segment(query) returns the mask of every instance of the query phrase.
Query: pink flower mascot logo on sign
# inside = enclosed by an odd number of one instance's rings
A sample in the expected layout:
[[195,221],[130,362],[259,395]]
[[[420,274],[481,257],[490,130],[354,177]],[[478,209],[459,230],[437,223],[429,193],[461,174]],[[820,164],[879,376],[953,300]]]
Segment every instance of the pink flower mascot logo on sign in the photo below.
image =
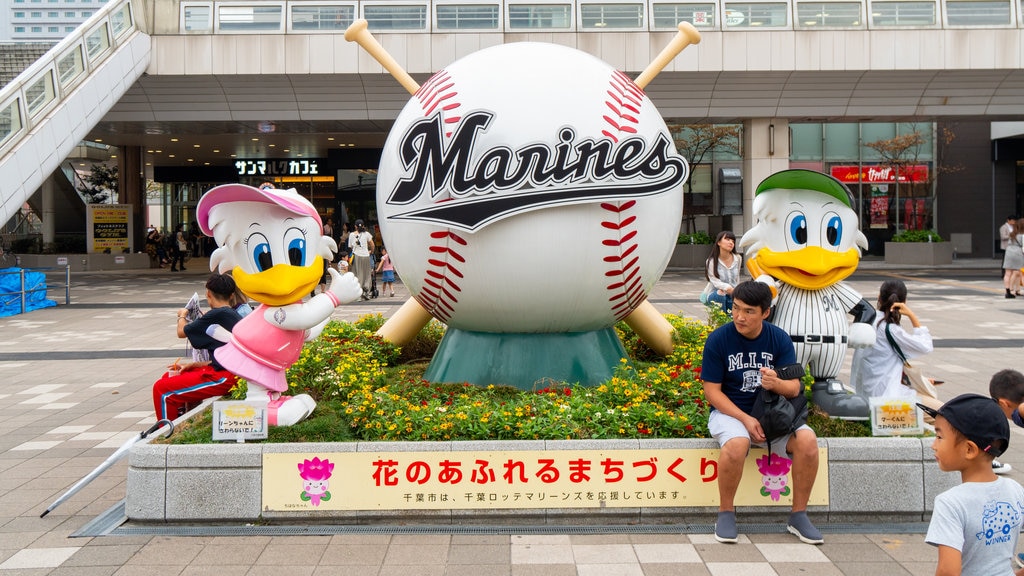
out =
[[300,496],[301,500],[310,502],[314,506],[319,506],[321,501],[327,502],[332,498],[329,489],[329,480],[335,465],[326,459],[322,460],[315,456],[312,460],[307,459],[297,465],[300,475],[303,480],[303,490]]
[[792,460],[776,455],[768,454],[758,458],[755,462],[762,477],[763,486],[760,491],[761,495],[769,497],[774,501],[779,501],[782,496],[788,496],[791,492],[788,482],[788,477],[792,464]]
[[322,233],[322,222],[313,205],[294,190],[259,189],[239,183],[214,187],[201,198],[197,208],[199,224],[204,233],[214,237],[219,247],[211,256],[211,269],[232,273],[238,288],[261,305],[235,326],[228,343],[215,351],[216,359],[227,369],[248,381],[247,400],[268,401],[268,422],[272,425],[291,425],[307,417],[315,407],[314,399],[304,394],[291,397],[283,395],[288,387],[284,371],[298,359],[304,341],[316,339],[337,305],[355,300],[361,293],[360,285],[351,273],[342,275],[328,266],[331,280],[328,290],[303,302],[303,298],[314,290],[323,274],[325,258],[330,259],[337,248],[336,243]]

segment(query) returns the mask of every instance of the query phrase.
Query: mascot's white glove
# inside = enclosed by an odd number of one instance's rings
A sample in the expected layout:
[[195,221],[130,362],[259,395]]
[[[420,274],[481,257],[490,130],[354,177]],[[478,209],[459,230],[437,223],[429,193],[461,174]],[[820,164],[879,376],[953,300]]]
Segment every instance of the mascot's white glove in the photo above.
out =
[[340,304],[349,303],[359,298],[362,294],[362,289],[358,279],[350,272],[342,275],[332,267],[327,268],[331,278],[328,290],[337,298]]
[[851,348],[857,349],[870,347],[874,345],[876,340],[876,331],[871,325],[859,322],[855,322],[849,327],[848,344]]
[[776,299],[778,295],[778,286],[776,280],[772,276],[765,274],[760,274],[755,280],[756,282],[766,284],[770,288],[772,296],[772,304],[774,305]]

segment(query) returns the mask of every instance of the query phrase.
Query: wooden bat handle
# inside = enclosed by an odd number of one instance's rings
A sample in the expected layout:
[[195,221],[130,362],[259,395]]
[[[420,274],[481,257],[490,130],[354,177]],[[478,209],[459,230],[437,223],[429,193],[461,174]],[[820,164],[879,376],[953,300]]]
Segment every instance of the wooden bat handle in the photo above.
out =
[[368,22],[364,19],[357,19],[345,31],[344,36],[345,40],[350,42],[354,41],[379,63],[411,94],[415,94],[419,88],[419,84],[404,70],[373,36],[368,29]]
[[674,328],[657,310],[649,301],[645,300],[624,320],[641,339],[655,352],[663,356],[667,356],[672,353],[674,346],[673,336]]
[[380,337],[396,345],[403,346],[412,340],[429,322],[432,317],[430,313],[420,305],[418,301],[413,298],[409,298],[396,313],[381,326],[376,333]]
[[679,22],[678,27],[679,32],[672,40],[634,81],[636,85],[643,89],[656,77],[658,73],[684,49],[691,44],[698,44],[702,38],[699,32],[690,22]]

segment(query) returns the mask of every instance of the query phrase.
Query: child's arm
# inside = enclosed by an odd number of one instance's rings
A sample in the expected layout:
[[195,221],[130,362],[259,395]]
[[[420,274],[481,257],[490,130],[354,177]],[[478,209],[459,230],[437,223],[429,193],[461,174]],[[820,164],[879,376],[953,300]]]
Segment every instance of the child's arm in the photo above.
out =
[[962,567],[962,556],[961,551],[951,547],[943,545],[938,545],[938,563],[936,569],[935,576],[960,576]]

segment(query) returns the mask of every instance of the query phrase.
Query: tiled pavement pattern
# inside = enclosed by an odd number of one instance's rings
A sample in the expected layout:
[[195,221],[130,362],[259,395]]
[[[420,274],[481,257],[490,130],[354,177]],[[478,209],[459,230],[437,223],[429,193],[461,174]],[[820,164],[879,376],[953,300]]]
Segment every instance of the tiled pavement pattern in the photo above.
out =
[[[111,454],[117,446],[152,422],[150,385],[165,366],[183,353],[182,342],[174,337],[174,313],[195,290],[200,292],[207,273],[203,261],[192,261],[187,272],[175,274],[165,270],[77,274],[72,277],[72,303],[0,320],[0,575],[312,575],[329,574],[425,576],[430,575],[628,576],[687,575],[886,575],[934,573],[935,551],[923,542],[920,526],[903,532],[880,524],[863,531],[822,525],[827,544],[817,547],[800,544],[780,526],[776,532],[743,534],[738,545],[721,545],[707,533],[671,534],[622,533],[521,535],[497,534],[382,534],[139,536],[68,537],[124,497],[124,459],[42,520],[38,515],[57,497]],[[850,282],[872,301],[883,278],[895,274],[908,279],[911,305],[936,338],[936,352],[922,361],[928,374],[948,382],[939,390],[945,398],[965,391],[985,392],[989,375],[1001,367],[1024,369],[1024,299],[1004,300],[995,260],[963,260],[942,269],[895,270],[879,262],[865,261]],[[649,297],[660,311],[704,317],[696,298],[705,283],[699,270],[670,270]],[[347,320],[369,312],[392,313],[409,294],[399,285],[398,296],[342,306],[335,315]],[[1013,478],[1024,480],[1024,435],[1015,429],[1013,445],[1005,460],[1014,465]]]

